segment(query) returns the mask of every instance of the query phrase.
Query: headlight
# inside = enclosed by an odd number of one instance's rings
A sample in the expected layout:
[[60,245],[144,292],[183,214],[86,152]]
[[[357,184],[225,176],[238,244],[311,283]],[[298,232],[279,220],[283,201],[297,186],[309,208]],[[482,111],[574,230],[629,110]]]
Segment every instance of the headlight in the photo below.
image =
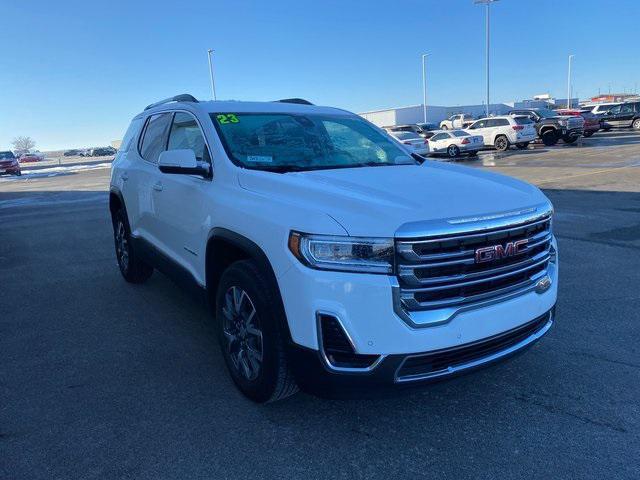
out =
[[567,126],[568,124],[568,120],[564,119],[560,119],[562,120],[559,120],[559,124],[563,126]]
[[393,270],[394,243],[392,239],[337,236],[313,235],[291,231],[289,238],[288,245],[291,252],[303,263],[309,267],[319,269],[369,273],[390,274]]

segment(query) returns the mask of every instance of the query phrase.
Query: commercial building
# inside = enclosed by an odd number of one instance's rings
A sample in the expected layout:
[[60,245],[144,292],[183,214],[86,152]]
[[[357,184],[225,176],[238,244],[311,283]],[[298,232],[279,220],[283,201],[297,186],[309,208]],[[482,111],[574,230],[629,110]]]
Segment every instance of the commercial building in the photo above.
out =
[[[410,106],[363,112],[358,114],[379,127],[407,124],[423,123],[423,104]],[[452,115],[462,113],[471,115],[476,118],[484,117],[486,113],[486,108],[484,104],[453,106],[441,106],[427,105],[427,122],[436,124]],[[512,102],[490,104],[489,109],[490,115],[503,115],[512,109],[525,108],[553,108],[557,106],[566,106],[567,99],[548,99],[516,101]],[[571,99],[571,104],[577,106],[579,99]]]

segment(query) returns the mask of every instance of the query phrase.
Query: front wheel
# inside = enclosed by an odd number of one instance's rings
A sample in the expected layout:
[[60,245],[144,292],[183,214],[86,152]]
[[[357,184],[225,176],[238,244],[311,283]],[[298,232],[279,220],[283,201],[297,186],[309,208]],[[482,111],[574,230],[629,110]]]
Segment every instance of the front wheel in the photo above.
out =
[[501,135],[496,138],[494,142],[494,146],[498,151],[503,152],[509,149],[509,142],[507,138],[505,136]]
[[528,148],[529,142],[518,142],[520,143],[516,143],[516,147],[519,149],[523,150]]
[[558,140],[558,138],[555,131],[553,130],[546,130],[541,134],[541,138],[544,145],[547,146],[552,146],[556,144]]
[[277,294],[260,268],[251,259],[234,262],[223,274],[219,284],[216,296],[216,316],[218,336],[224,359],[232,379],[241,392],[250,399],[259,403],[270,402],[282,399],[295,393],[298,389],[286,359],[284,333],[280,330],[284,314],[278,303],[273,301]]
[[454,158],[459,156],[460,152],[459,148],[455,145],[450,145],[447,149],[447,154],[449,158]]
[[640,130],[640,118],[636,119],[635,119],[632,124],[633,129],[638,130]]

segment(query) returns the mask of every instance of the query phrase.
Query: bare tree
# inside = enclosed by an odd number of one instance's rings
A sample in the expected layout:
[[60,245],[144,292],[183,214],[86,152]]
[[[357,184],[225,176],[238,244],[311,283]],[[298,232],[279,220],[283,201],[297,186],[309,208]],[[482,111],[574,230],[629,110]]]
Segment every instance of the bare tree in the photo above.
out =
[[13,139],[12,143],[14,150],[19,151],[26,151],[31,149],[35,147],[36,143],[31,137],[27,136],[19,136]]

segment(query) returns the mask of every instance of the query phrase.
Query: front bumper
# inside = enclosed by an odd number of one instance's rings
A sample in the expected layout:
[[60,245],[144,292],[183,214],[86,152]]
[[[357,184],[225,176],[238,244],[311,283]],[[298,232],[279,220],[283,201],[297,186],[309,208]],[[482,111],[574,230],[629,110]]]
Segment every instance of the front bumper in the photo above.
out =
[[550,310],[520,326],[485,339],[446,349],[408,355],[397,354],[384,357],[372,370],[360,373],[348,373],[332,371],[318,351],[292,345],[289,352],[290,360],[297,382],[302,389],[313,394],[326,397],[346,397],[359,396],[366,392],[384,393],[404,388],[418,387],[464,374],[508,359],[525,351],[549,331],[555,320],[555,306]]

